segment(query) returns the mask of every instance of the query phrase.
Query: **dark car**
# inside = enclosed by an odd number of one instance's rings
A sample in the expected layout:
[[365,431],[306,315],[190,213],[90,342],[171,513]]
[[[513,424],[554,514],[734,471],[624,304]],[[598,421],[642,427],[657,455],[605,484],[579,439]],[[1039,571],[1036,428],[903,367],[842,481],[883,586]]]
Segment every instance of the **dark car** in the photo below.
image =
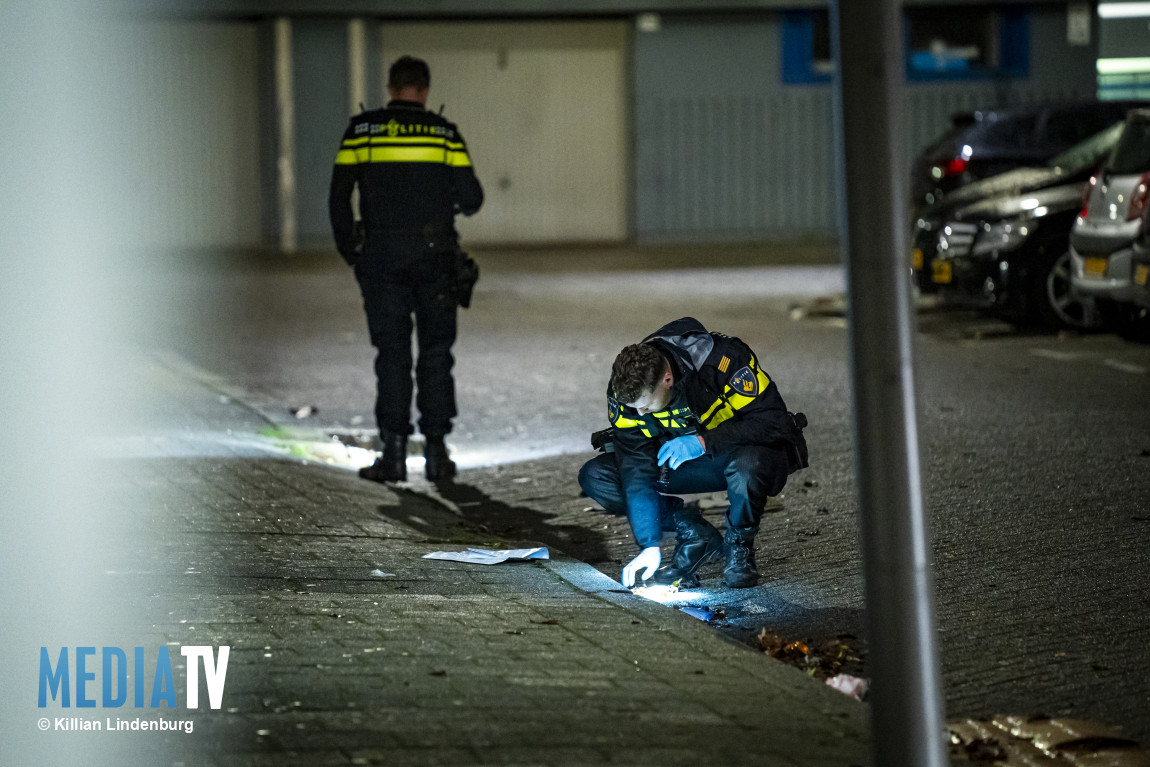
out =
[[1019,167],[1041,165],[1109,125],[1122,120],[1130,109],[1148,105],[1143,101],[1083,101],[1057,104],[1025,106],[960,113],[953,116],[951,129],[921,152],[912,164],[910,183],[912,207],[917,210],[937,203],[954,190],[978,180],[998,175]]
[[1083,184],[1111,151],[1123,129],[1119,122],[1053,159],[1048,166],[1017,170],[967,186],[928,209],[916,224],[915,275],[920,288],[941,293],[946,298],[978,302],[1019,323],[1037,323],[1054,328],[1096,329],[1102,321],[1091,300],[1083,300],[1070,289],[1069,233],[1080,209]]
[[1082,192],[1080,183],[1051,187],[1024,195],[992,198],[959,210],[941,229],[934,268],[936,274],[948,278],[939,287],[943,296],[982,303],[1007,319],[1024,324],[1037,323],[1052,329],[1069,328],[1088,330],[1102,327],[1102,317],[1091,299],[1079,296],[1072,289],[1070,279],[1069,232],[1079,211]]

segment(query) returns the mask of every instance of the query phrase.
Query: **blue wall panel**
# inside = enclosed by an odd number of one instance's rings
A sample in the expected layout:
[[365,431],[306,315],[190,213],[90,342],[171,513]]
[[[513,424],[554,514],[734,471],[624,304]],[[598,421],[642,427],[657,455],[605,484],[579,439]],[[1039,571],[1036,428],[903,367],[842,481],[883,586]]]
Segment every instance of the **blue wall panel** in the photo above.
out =
[[780,16],[737,18],[666,18],[659,32],[635,34],[636,236],[641,240],[749,240],[833,231],[837,219],[830,201],[839,178],[832,162],[831,92],[829,86],[782,87]]

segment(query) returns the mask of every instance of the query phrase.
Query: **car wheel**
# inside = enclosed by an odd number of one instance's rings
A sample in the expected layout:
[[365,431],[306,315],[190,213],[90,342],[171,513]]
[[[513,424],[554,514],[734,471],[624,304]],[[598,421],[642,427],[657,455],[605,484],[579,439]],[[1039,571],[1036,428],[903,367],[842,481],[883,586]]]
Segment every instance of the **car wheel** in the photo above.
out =
[[1046,326],[1055,329],[1097,330],[1103,327],[1105,318],[1093,298],[1079,296],[1074,292],[1071,282],[1071,262],[1068,249],[1061,247],[1048,250],[1030,274],[1029,307],[1032,316]]

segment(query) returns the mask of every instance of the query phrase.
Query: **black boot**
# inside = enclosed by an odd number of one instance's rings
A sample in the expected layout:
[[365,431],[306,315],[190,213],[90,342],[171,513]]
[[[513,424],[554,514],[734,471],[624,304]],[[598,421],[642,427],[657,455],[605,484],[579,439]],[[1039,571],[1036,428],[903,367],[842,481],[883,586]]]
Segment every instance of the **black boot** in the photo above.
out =
[[359,477],[378,482],[387,482],[402,481],[406,479],[406,469],[407,435],[387,432],[381,430],[381,439],[383,443],[383,454],[370,466],[363,467],[359,471]]
[[454,462],[449,458],[448,451],[442,436],[427,436],[424,450],[425,462],[425,475],[428,481],[437,482],[450,480],[455,474],[456,467]]
[[675,523],[676,545],[669,564],[659,567],[650,580],[655,584],[672,585],[677,581],[680,588],[694,588],[700,583],[696,574],[703,566],[719,558],[723,550],[722,538],[718,531],[704,519],[696,508],[682,508],[674,512],[673,517]]
[[726,548],[726,560],[723,572],[724,584],[730,588],[746,588],[754,586],[758,583],[759,576],[755,562],[754,539],[759,526],[736,527],[728,525],[723,541]]

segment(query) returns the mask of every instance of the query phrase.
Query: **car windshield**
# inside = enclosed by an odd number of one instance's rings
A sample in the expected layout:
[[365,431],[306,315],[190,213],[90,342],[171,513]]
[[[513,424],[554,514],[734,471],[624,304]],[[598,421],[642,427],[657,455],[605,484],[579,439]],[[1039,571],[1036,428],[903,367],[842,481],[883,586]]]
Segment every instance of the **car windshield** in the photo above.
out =
[[1005,116],[995,120],[984,122],[977,141],[987,147],[1002,148],[1026,148],[1032,145],[1038,118],[1037,113]]
[[1124,122],[1119,122],[1079,143],[1053,158],[1047,163],[1049,167],[1060,168],[1065,172],[1071,174],[1090,169],[1101,161],[1106,154],[1112,150],[1123,132]]
[[1150,119],[1131,119],[1127,123],[1120,139],[1108,164],[1108,171],[1115,175],[1133,175],[1150,171]]

